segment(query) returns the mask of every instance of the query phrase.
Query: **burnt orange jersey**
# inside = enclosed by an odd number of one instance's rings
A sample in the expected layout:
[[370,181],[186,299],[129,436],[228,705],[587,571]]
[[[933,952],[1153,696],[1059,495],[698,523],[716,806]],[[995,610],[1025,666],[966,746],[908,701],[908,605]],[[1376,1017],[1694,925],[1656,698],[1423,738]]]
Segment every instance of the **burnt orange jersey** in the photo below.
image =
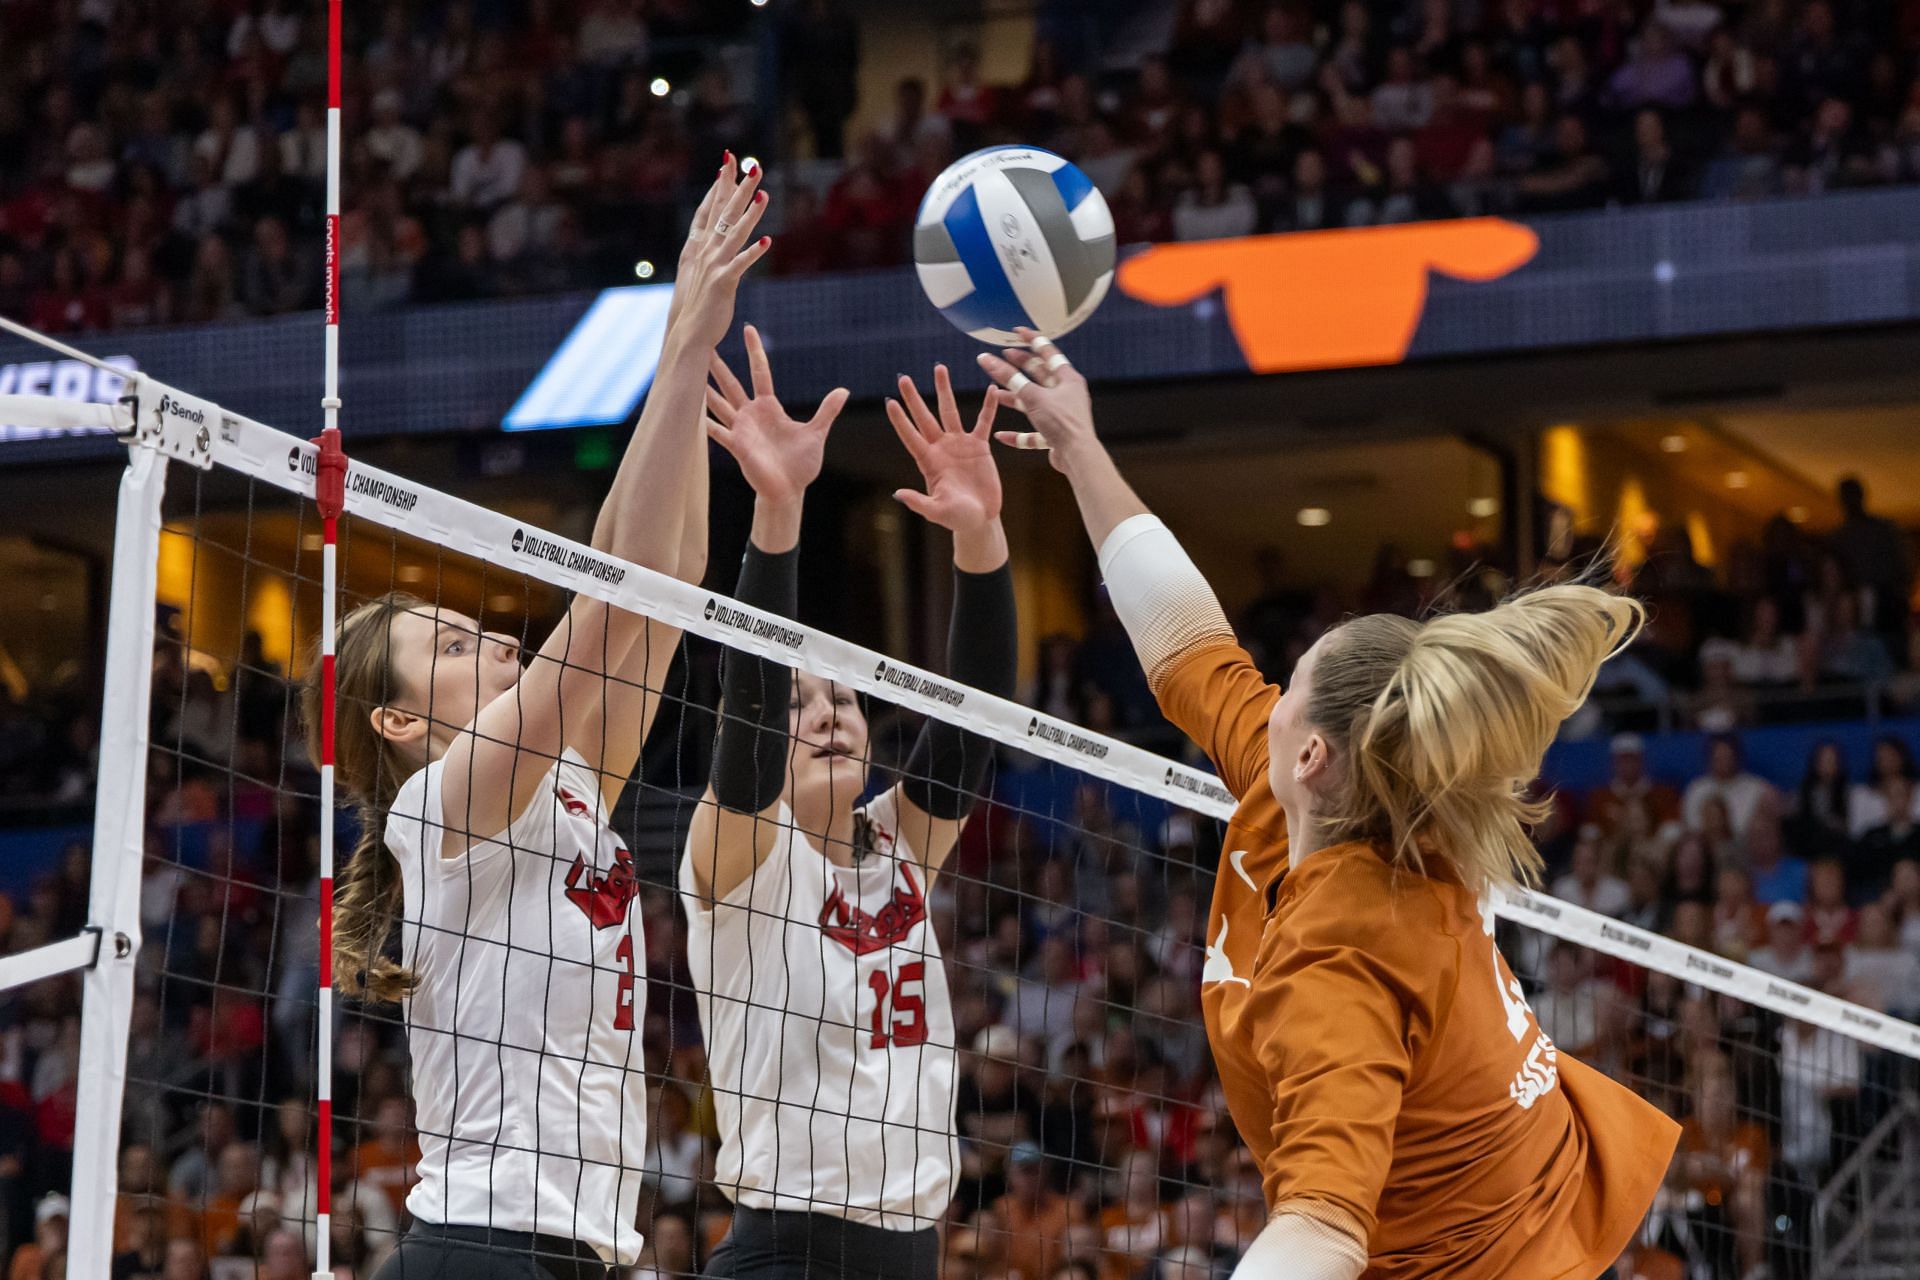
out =
[[1267,721],[1278,696],[1238,646],[1214,641],[1169,662],[1156,682],[1163,711],[1205,750],[1240,803],[1229,825],[1209,920],[1202,1006],[1219,1073],[1238,1131],[1261,1164],[1269,1207],[1314,1200],[1349,1215],[1367,1234],[1370,1280],[1519,1277],[1529,1280],[1592,1280],[1621,1254],[1661,1181],[1678,1135],[1677,1125],[1630,1091],[1554,1049],[1494,945],[1491,919],[1461,884],[1392,868],[1379,851],[1363,844],[1321,849],[1288,873],[1284,818],[1267,780]]

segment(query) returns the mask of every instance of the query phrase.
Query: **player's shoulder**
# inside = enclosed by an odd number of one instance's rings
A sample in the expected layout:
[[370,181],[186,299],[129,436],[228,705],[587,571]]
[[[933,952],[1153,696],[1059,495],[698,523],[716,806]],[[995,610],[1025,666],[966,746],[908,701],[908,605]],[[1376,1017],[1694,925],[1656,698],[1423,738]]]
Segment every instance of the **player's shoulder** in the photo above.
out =
[[1392,963],[1424,968],[1443,959],[1437,942],[1458,936],[1466,922],[1465,889],[1393,863],[1385,850],[1364,842],[1318,850],[1290,870],[1279,894],[1283,927],[1300,945],[1354,948]]

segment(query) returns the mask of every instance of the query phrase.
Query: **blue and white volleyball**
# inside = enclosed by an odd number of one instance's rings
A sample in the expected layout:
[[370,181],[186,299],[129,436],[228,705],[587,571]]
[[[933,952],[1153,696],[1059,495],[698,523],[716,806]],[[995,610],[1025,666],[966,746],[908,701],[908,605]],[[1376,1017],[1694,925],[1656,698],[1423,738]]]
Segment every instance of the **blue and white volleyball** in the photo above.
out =
[[1105,296],[1111,284],[1115,260],[1115,225],[1103,196],[1081,170],[1061,156],[1035,147],[1001,146],[978,151],[955,162],[935,180],[921,202],[914,231],[914,255],[920,282],[929,299],[953,325],[977,339],[1001,345],[1021,345],[1013,330],[1022,325],[1050,338],[1066,334],[1087,319]]

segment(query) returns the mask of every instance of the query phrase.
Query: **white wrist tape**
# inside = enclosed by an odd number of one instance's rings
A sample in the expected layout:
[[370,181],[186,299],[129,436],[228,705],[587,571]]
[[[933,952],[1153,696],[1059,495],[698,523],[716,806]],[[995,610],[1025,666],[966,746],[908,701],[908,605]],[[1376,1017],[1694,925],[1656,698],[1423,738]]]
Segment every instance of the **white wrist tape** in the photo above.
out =
[[1269,1221],[1233,1272],[1233,1280],[1357,1280],[1367,1265],[1366,1250],[1357,1239],[1338,1228],[1301,1213],[1283,1212]]
[[1157,692],[1163,668],[1198,644],[1234,640],[1234,633],[1214,593],[1178,541],[1157,516],[1141,515],[1127,519],[1114,528],[1098,550],[1099,566],[1113,604],[1132,641],[1150,683]]

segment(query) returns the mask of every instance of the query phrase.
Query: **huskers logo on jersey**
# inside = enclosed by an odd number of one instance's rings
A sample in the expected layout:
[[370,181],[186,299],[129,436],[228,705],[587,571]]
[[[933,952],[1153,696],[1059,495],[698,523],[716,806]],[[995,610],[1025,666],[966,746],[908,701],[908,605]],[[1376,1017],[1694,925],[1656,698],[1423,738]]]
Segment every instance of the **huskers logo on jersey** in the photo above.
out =
[[903,883],[896,885],[891,901],[871,915],[848,900],[843,889],[837,885],[822,907],[818,925],[825,935],[844,946],[857,957],[886,949],[906,940],[916,926],[926,920],[925,898],[906,866],[899,870]]
[[618,926],[626,920],[630,904],[637,893],[638,885],[630,853],[623,845],[615,848],[615,863],[603,874],[596,873],[579,853],[567,875],[565,896],[583,911],[595,930]]

